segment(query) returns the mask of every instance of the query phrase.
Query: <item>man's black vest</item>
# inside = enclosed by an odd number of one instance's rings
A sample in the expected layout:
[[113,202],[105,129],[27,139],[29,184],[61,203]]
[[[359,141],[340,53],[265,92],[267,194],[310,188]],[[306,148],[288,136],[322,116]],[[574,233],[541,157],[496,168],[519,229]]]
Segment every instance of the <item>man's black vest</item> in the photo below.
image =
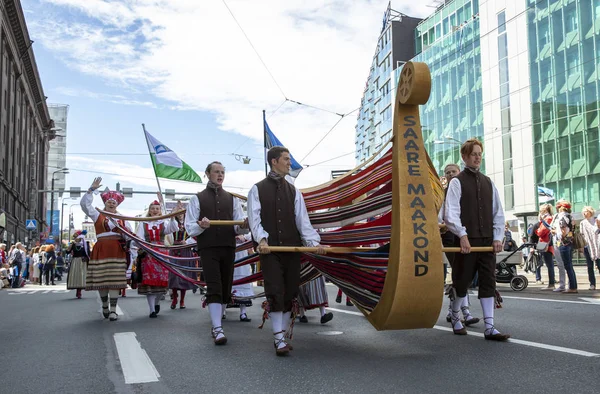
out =
[[[277,180],[268,177],[256,184],[258,189],[260,205],[261,205],[261,223],[263,228],[269,235],[268,244],[271,246],[302,246],[301,237],[296,225],[295,218],[295,203],[296,188],[284,179]],[[261,241],[255,239],[255,243]]]
[[[200,213],[198,221],[205,217],[211,220],[233,220],[233,196],[221,188],[217,189],[208,188],[197,194],[200,206]],[[233,226],[212,226],[203,231],[197,238],[198,250],[210,247],[236,247],[235,238],[236,234]]]
[[460,216],[462,225],[466,227],[468,238],[493,238],[493,186],[490,178],[480,173],[465,168],[457,177],[460,182],[461,188],[461,195],[460,206],[461,212]]

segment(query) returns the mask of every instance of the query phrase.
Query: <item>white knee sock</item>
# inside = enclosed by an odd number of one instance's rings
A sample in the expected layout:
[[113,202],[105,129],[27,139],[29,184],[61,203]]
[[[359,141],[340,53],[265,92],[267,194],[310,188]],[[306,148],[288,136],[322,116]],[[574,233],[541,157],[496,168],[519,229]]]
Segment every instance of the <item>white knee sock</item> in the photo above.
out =
[[324,306],[320,306],[319,309],[322,317],[323,316],[326,314],[326,310]]
[[98,292],[102,302],[102,306],[103,308],[107,308],[108,306],[108,300],[109,290],[107,289],[101,289],[103,290],[98,290]]
[[280,341],[284,338],[284,333],[282,332],[283,328],[283,312],[270,312],[270,318],[272,322],[272,328],[275,338],[275,343],[279,342],[278,348],[282,348],[286,345],[284,341]]
[[245,315],[246,313],[246,305],[240,305],[240,315]]
[[155,295],[146,295],[147,301],[149,307],[150,313],[156,312],[155,311],[155,298],[157,298],[157,296]]
[[471,316],[472,317],[470,312],[469,305],[470,305],[469,300],[468,293],[467,295],[463,300],[463,304],[462,302],[461,309],[462,313],[465,320],[470,320]]
[[480,301],[483,312],[485,327],[485,334],[490,335],[497,334],[500,332],[494,328],[494,297],[487,297],[485,298],[480,298]]
[[109,289],[110,307],[110,312],[115,312],[116,314],[116,308],[119,296],[119,290],[117,289],[111,289],[110,291]]
[[452,301],[451,306],[451,322],[453,329],[458,330],[462,329],[463,327],[462,323],[460,321],[459,313],[463,304],[465,297],[460,297],[456,296],[454,300]]
[[222,316],[222,305],[219,303],[209,303],[208,306],[209,311],[213,327],[218,327],[222,326],[221,322]]
[[291,311],[290,311],[283,313],[282,322],[282,329],[286,331],[289,330],[290,327],[292,322],[291,315]]

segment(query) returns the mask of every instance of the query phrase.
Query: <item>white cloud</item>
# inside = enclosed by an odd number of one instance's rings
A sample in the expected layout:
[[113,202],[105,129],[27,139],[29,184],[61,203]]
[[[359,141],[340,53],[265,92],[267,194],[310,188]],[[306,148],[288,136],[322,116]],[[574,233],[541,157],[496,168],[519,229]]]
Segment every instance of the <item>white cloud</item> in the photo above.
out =
[[[222,2],[189,0],[41,0],[65,12],[46,15],[36,13],[30,24],[34,37],[72,68],[86,74],[100,77],[118,86],[151,94],[170,103],[168,109],[208,111],[214,113],[222,131],[238,133],[262,142],[260,114],[263,109],[273,111],[285,98],[260,62]],[[358,107],[372,60],[387,0],[367,1],[318,0],[312,1],[288,0],[267,0],[257,1],[227,0],[229,6],[288,98],[341,113],[348,113]],[[272,129],[300,161],[340,117],[335,115],[287,102],[269,122]],[[353,151],[356,117],[354,112],[346,118],[303,163],[316,163]],[[349,155],[320,167],[309,168],[298,178],[299,186],[310,186],[327,181],[331,168],[353,168],[354,157]],[[425,16],[433,11],[424,4],[407,0],[399,0],[392,3],[393,8],[412,16]],[[99,99],[118,101],[125,104],[148,105],[153,103],[129,98],[98,96]],[[69,15],[84,14],[74,22],[66,21],[67,10]]]
[[116,104],[143,106],[154,108],[159,108],[156,104],[150,101],[144,101],[132,99],[122,95],[117,95],[100,93],[94,92],[84,89],[60,86],[54,90],[55,92],[66,96],[79,97],[83,97],[95,99]]

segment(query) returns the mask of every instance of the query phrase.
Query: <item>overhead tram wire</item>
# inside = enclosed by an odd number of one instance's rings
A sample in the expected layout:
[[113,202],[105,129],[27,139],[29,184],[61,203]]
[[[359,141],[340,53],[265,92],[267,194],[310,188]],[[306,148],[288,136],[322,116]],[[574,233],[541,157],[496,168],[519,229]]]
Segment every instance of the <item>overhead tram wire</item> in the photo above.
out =
[[317,143],[299,162],[303,162],[321,143],[338,125],[342,120],[360,108],[358,108],[354,110],[342,115],[338,121],[333,125]]
[[225,0],[222,0],[223,3],[232,17],[235,22],[238,26],[241,31],[259,59],[262,64],[285,99],[287,100],[287,96],[262,58],[250,39],[237,19],[227,4]]

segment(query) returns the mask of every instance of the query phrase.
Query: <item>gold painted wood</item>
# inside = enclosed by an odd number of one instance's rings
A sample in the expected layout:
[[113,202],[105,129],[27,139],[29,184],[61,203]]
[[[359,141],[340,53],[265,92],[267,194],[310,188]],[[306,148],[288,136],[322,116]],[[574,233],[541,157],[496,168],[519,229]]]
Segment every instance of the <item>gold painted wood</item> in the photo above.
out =
[[[132,217],[124,216],[119,214],[115,214],[96,208],[98,212],[103,214],[108,217],[121,220],[139,222],[146,221],[150,221],[165,220],[177,216],[181,214],[185,214],[186,211],[184,210],[173,212],[165,215],[148,217],[149,216],[137,217]],[[211,226],[223,226],[242,225],[245,221],[223,220],[211,220],[210,223]]]
[[364,313],[377,330],[431,328],[437,320],[441,308],[443,291],[442,247],[434,200],[433,189],[429,180],[429,165],[422,135],[418,106],[427,103],[431,88],[431,78],[429,70],[425,63],[408,62],[404,67],[398,84],[395,107],[393,128],[392,213],[392,229],[388,267],[383,291],[379,302],[371,313]]
[[[377,247],[325,247],[326,253],[337,253],[341,254],[346,253],[357,253],[374,251],[378,249]],[[270,252],[277,252],[281,253],[286,252],[315,253],[319,249],[316,247],[306,247],[284,246],[269,246]],[[471,247],[471,252],[493,252],[493,247]],[[461,251],[460,247],[443,247],[441,252],[458,253]]]

